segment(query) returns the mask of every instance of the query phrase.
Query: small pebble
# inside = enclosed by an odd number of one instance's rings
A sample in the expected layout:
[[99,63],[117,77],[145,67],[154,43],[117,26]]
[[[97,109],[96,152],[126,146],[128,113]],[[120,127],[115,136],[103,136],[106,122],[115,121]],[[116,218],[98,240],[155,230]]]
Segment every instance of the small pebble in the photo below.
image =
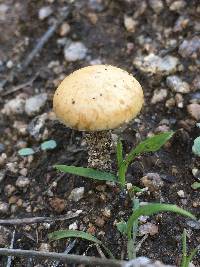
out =
[[171,11],[176,11],[176,12],[181,10],[186,6],[186,2],[183,0],[176,0],[178,1],[173,1],[169,8]]
[[180,55],[184,58],[193,57],[197,57],[197,52],[199,55],[200,51],[200,37],[196,36],[195,35],[192,39],[188,40],[184,40],[179,47],[179,49],[178,51]]
[[138,68],[145,73],[155,74],[166,75],[175,72],[177,68],[178,62],[179,62],[177,57],[176,59],[176,57],[167,55],[168,56],[162,57],[158,56],[152,53],[147,56],[143,56],[137,57],[134,59],[133,64]]
[[50,205],[53,209],[54,211],[58,213],[62,213],[64,211],[65,207],[65,200],[57,197],[55,197],[50,200]]
[[152,223],[148,222],[144,224],[139,226],[139,234],[142,235],[150,234],[150,236],[152,236],[158,233],[158,226]]
[[81,199],[83,198],[84,194],[84,187],[80,187],[78,188],[74,188],[71,192],[69,198],[69,200],[71,200],[75,202],[77,202]]
[[177,190],[177,195],[181,198],[185,198],[185,192],[183,190],[179,190],[178,192]]
[[163,10],[164,6],[162,0],[149,0],[149,4],[150,6],[154,11],[154,12],[158,14]]
[[99,217],[97,217],[96,221],[95,219],[95,224],[99,227],[103,227],[105,223],[105,220],[103,218]]
[[196,120],[199,121],[200,119],[200,104],[192,103],[194,104],[190,104],[187,106],[187,110],[188,112],[191,116],[192,117]]
[[27,99],[25,105],[25,111],[27,114],[27,115],[31,116],[36,114],[37,113],[43,108],[47,101],[47,95],[46,93],[43,93],[36,95]]
[[4,189],[5,195],[10,196],[16,191],[16,190],[15,186],[14,186],[10,184],[9,184],[5,186]]
[[0,214],[7,214],[9,210],[9,204],[5,202],[0,201]]
[[167,86],[173,91],[177,93],[181,93],[185,94],[190,92],[190,87],[188,83],[183,81],[177,76],[173,75],[174,76],[168,76],[166,80]]
[[7,247],[10,242],[12,233],[11,230],[3,226],[0,226],[0,246],[3,247]]
[[87,49],[83,43],[81,42],[71,42],[71,44],[70,45],[66,45],[64,49],[64,56],[66,61],[72,62],[84,59],[85,58],[87,53]]
[[43,20],[50,16],[53,12],[52,8],[49,6],[45,6],[41,8],[40,7],[38,14],[39,19],[42,20]]
[[7,102],[4,106],[2,110],[2,114],[3,113],[9,116],[9,115],[14,114],[24,114],[25,104],[25,100],[22,98],[17,97],[17,98],[12,99]]
[[136,27],[138,23],[138,22],[131,17],[126,15],[124,17],[124,25],[127,31],[133,33],[135,32]]
[[76,222],[73,223],[69,225],[69,230],[77,230],[78,228],[78,226]]
[[154,90],[153,96],[151,100],[151,104],[155,104],[161,102],[166,98],[168,93],[167,89],[158,89]]
[[19,176],[17,180],[16,181],[16,186],[20,188],[24,188],[28,186],[30,183],[30,179],[26,177],[22,176]]
[[154,192],[159,191],[161,187],[163,187],[164,184],[159,174],[157,173],[148,173],[143,177],[141,179],[141,184],[146,187],[148,187],[148,188],[150,192]]
[[60,28],[59,33],[61,37],[66,36],[70,31],[70,25],[66,22],[62,24]]

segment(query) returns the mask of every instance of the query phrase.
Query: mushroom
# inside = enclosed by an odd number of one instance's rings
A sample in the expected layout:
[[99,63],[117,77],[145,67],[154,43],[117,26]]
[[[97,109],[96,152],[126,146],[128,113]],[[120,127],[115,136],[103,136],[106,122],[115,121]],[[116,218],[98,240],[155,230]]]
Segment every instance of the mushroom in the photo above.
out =
[[111,137],[111,130],[117,128],[123,124],[128,122],[134,118],[141,110],[143,103],[143,93],[142,88],[138,81],[129,73],[119,68],[108,65],[94,65],[79,69],[68,76],[61,82],[54,95],[53,102],[53,109],[58,119],[68,127],[81,131],[85,131],[85,137],[88,147],[88,167],[104,170],[111,170],[111,156],[110,158],[112,144]]

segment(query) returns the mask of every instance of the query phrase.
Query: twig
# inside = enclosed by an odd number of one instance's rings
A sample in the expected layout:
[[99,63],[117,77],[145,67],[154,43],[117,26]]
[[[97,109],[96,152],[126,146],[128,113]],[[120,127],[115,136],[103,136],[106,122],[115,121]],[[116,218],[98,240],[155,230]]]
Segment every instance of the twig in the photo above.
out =
[[40,217],[22,218],[10,219],[0,220],[0,225],[15,225],[30,224],[46,222],[50,222],[61,221],[67,220],[78,217],[79,215],[79,213],[71,213],[73,214],[69,214],[58,217],[53,218],[49,217]]
[[125,263],[125,261],[120,261],[109,259],[105,259],[93,257],[85,256],[70,254],[63,253],[47,252],[40,252],[32,250],[11,249],[1,248],[0,249],[0,255],[10,256],[25,257],[31,257],[43,258],[53,260],[57,260],[62,261],[68,263],[80,264],[84,264],[90,266],[96,266],[103,267],[107,266],[112,267],[122,267]]
[[69,13],[69,9],[68,8],[65,12],[65,14],[57,21],[52,25],[49,28],[45,33],[41,36],[36,45],[28,56],[24,61],[22,64],[21,69],[22,70],[29,66],[29,65],[37,54],[41,51],[44,46],[53,35],[56,30],[61,23],[66,19]]
[[[10,244],[10,249],[13,249],[14,242],[15,236],[15,230],[14,230],[12,235],[11,246]],[[6,267],[10,267],[12,262],[12,256],[9,256],[8,258]]]
[[25,87],[32,85],[32,84],[37,77],[38,75],[38,73],[36,73],[36,74],[33,78],[26,82],[16,86],[10,90],[5,92],[0,95],[5,96],[6,96],[15,92],[24,88]]
[[[77,240],[76,239],[71,242],[69,244],[66,248],[64,252],[64,253],[69,254],[72,249],[73,249],[75,245]],[[52,267],[57,267],[59,265],[60,261],[54,261],[51,266]]]

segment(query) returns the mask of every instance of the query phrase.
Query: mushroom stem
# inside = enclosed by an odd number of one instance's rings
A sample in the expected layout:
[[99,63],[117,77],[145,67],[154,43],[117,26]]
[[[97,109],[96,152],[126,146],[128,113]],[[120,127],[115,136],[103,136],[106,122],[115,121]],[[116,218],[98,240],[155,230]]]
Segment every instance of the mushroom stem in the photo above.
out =
[[105,131],[88,132],[85,134],[85,138],[88,148],[88,167],[89,167],[102,170],[111,170],[111,156],[110,158],[111,152],[112,141],[111,138],[111,131]]

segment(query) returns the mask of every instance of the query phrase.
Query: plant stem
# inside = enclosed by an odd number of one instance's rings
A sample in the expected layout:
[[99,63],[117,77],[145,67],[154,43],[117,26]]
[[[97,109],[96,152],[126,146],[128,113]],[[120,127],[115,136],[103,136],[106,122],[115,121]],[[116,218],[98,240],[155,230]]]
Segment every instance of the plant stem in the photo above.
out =
[[181,267],[187,267],[186,262],[187,264],[187,246],[186,241],[187,243],[186,237],[187,239],[186,234],[186,229],[184,229],[182,237],[182,256]]
[[[138,229],[138,220],[137,220],[133,223],[132,230],[132,239],[129,239],[128,241],[127,248],[128,252],[128,256],[129,260],[137,258],[136,257],[136,240]],[[139,199],[135,198],[133,200],[133,207],[134,211],[138,209],[139,207]]]

